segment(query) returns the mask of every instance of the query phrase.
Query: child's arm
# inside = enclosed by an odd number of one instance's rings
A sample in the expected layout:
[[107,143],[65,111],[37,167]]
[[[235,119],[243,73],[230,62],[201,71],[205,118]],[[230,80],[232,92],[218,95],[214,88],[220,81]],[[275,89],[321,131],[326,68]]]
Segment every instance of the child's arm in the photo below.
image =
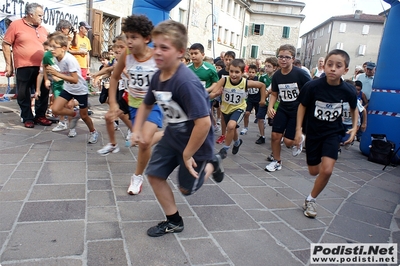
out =
[[297,146],[299,145],[302,139],[302,127],[305,114],[306,110],[306,106],[300,103],[298,107],[296,121],[296,132],[294,141],[294,145]]
[[268,106],[268,112],[267,110],[268,117],[272,119],[275,116],[276,112],[274,109],[274,106],[278,96],[278,93],[272,91],[270,95],[270,98]]
[[77,72],[71,72],[70,75],[66,75],[59,72],[52,67],[50,66],[46,66],[46,71],[53,76],[57,77],[63,80],[73,84],[77,84],[78,82],[78,76]]
[[136,114],[134,123],[131,130],[132,133],[131,138],[131,145],[136,145],[140,142],[142,141],[142,129],[143,125],[151,111],[153,107],[153,105],[147,105],[142,102],[139,107]]
[[47,89],[50,89],[51,83],[51,82],[48,77],[47,71],[43,71],[43,77],[45,81],[45,85]]
[[362,92],[362,99],[363,103],[366,103],[364,106],[365,109],[367,109],[369,102],[365,94]]
[[216,83],[215,83],[209,88],[211,92],[210,93],[209,95],[210,99],[213,99],[218,96],[222,94],[223,87],[225,83],[226,79],[227,78],[222,78]]
[[37,77],[36,86],[35,99],[37,100],[41,95],[41,89],[40,91],[42,81],[43,79],[43,72],[47,72],[46,71],[42,71],[41,73],[40,71]]
[[217,83],[218,82],[214,82],[209,86],[211,87],[206,88],[206,91],[210,94],[212,91],[214,87]]
[[116,116],[119,109],[119,105],[117,102],[116,96],[118,85],[119,80],[121,79],[121,75],[125,67],[125,64],[126,56],[123,56],[126,54],[126,50],[124,50],[118,61],[114,66],[114,69],[111,76],[110,81],[110,85],[108,90],[109,94],[108,96],[109,102],[109,111],[113,113]]
[[196,163],[192,157],[195,153],[201,146],[204,142],[210,130],[211,124],[211,120],[209,116],[199,118],[194,121],[194,127],[188,142],[183,152],[183,159],[186,167],[192,175],[196,178],[198,178],[198,173],[193,168],[197,166]]
[[358,109],[356,108],[350,108],[351,115],[352,119],[352,128],[346,132],[346,134],[350,134],[350,136],[348,140],[344,142],[344,145],[354,142],[353,141],[357,132],[358,116],[359,116]]
[[95,77],[101,76],[106,74],[110,75],[114,68],[114,66],[107,66],[109,67],[104,67],[99,71],[91,75],[92,77],[93,78],[97,78]]
[[259,88],[261,96],[261,99],[259,103],[260,106],[265,106],[266,92],[266,85],[263,83],[258,81],[248,80],[247,81],[247,86],[251,88]]
[[364,108],[363,113],[363,121],[361,125],[361,131],[364,132],[365,132],[367,124],[367,112],[366,108]]

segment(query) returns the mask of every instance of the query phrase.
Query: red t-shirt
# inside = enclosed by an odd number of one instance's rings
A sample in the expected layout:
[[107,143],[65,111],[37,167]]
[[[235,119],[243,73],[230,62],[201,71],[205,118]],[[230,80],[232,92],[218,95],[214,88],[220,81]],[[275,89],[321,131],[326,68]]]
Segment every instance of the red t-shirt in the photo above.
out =
[[40,25],[36,28],[30,25],[23,19],[19,19],[12,22],[6,32],[4,38],[4,42],[11,45],[13,54],[14,63],[14,67],[16,68],[34,66],[40,66],[43,58],[44,52],[43,43],[46,41],[48,33],[46,29]]

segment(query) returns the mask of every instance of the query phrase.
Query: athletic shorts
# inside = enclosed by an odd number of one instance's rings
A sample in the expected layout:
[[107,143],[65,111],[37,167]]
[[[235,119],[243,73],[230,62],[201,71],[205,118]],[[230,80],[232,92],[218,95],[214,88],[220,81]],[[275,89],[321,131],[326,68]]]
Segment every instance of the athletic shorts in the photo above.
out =
[[254,109],[253,108],[255,109],[255,114],[257,114],[259,109],[259,102],[249,101],[247,101],[246,112],[250,112]]
[[237,125],[243,120],[244,116],[245,113],[243,109],[239,109],[229,114],[226,114],[222,113],[224,121],[225,121],[226,125],[227,125],[230,120],[233,120],[237,122]]
[[65,90],[61,91],[59,98],[60,97],[61,97],[65,99],[69,102],[72,98],[73,99],[77,100],[79,104],[79,108],[82,109],[87,108],[88,106],[88,94],[82,95],[74,95],[70,93]]
[[287,112],[279,108],[273,120],[272,132],[284,134],[284,137],[290,139],[290,140],[294,140],[296,131],[296,127],[297,111],[289,112]]
[[212,100],[212,107],[217,108],[221,107],[220,106],[220,101],[221,100],[216,99]]
[[[340,136],[339,139],[340,139],[340,143],[344,143],[346,141],[350,138],[350,134],[346,134],[345,132],[345,135],[344,136]],[[352,125],[347,125],[343,124],[344,127],[346,132],[351,129],[352,127]]]
[[256,114],[256,118],[259,119],[265,119],[267,112],[267,106],[261,106],[258,108],[258,112]]
[[196,161],[197,165],[194,171],[198,172],[199,176],[200,177],[196,178],[190,174],[183,161],[182,152],[180,152],[170,145],[169,141],[163,137],[159,142],[154,148],[149,162],[145,172],[147,176],[152,176],[166,180],[178,165],[179,166],[178,177],[178,185],[180,190],[182,194],[186,196],[190,195],[194,193],[203,185],[205,177],[205,168],[208,161]]
[[338,156],[338,150],[341,136],[337,134],[333,134],[328,136],[320,138],[313,138],[308,135],[305,142],[307,163],[309,166],[313,166],[318,165],[321,161],[321,157],[328,157],[337,160]]
[[[157,104],[156,103],[153,107],[153,108],[149,114],[146,121],[148,121],[157,125],[158,128],[162,128],[162,125],[163,115],[161,110]],[[134,122],[135,124],[135,119],[137,112],[138,108],[130,107],[129,108],[129,116],[133,126]]]

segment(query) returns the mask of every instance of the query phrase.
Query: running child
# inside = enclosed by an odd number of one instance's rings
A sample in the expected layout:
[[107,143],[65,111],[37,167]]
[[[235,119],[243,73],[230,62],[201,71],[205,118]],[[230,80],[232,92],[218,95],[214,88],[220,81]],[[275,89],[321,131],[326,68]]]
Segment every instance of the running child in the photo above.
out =
[[[244,126],[242,130],[240,131],[240,135],[244,135],[248,133],[249,118],[252,111],[254,109],[256,114],[258,113],[259,107],[260,97],[261,97],[260,93],[261,93],[259,89],[257,88],[253,88],[249,87],[247,91],[247,95],[246,104],[247,105],[246,110],[244,117]],[[247,80],[249,80],[258,81],[257,70],[257,66],[253,64],[252,63],[249,67],[247,75]]]
[[190,195],[199,189],[207,178],[212,175],[216,182],[221,182],[224,175],[219,156],[213,156],[214,144],[210,113],[209,97],[197,76],[182,63],[181,59],[185,52],[188,38],[186,27],[182,24],[169,19],[156,26],[152,32],[152,37],[154,45],[154,55],[159,71],[154,74],[145,98],[138,110],[132,133],[132,141],[140,143],[149,138],[149,132],[143,130],[148,116],[152,111],[156,102],[163,108],[165,119],[168,123],[165,129],[165,134],[155,147],[146,170],[149,182],[166,216],[166,220],[148,229],[147,234],[152,237],[157,237],[169,233],[181,232],[185,227],[177,208],[172,190],[167,181],[168,177],[177,166],[179,167],[178,178],[180,191],[184,195]]
[[243,119],[246,107],[246,94],[248,87],[253,88],[258,88],[260,92],[260,98],[259,105],[264,107],[266,98],[265,96],[266,88],[265,84],[257,81],[249,80],[243,77],[245,65],[244,61],[241,59],[234,59],[229,66],[229,77],[222,77],[214,87],[213,85],[213,91],[209,97],[215,97],[215,95],[222,95],[221,111],[223,116],[223,119],[226,124],[226,136],[224,146],[218,153],[222,159],[225,159],[228,151],[233,140],[234,143],[232,153],[236,155],[243,141],[239,137],[237,126],[241,121]]
[[[273,123],[271,135],[271,146],[274,159],[270,164],[266,165],[265,170],[271,172],[281,170],[282,166],[281,157],[281,142],[282,136],[285,145],[288,147],[292,147],[292,153],[294,157],[301,153],[302,149],[302,144],[298,147],[294,145],[294,141],[296,130],[296,122],[297,108],[299,103],[297,98],[300,91],[304,84],[311,80],[308,74],[299,68],[293,66],[293,62],[296,52],[296,48],[290,44],[280,45],[278,52],[278,63],[281,68],[275,72],[272,78],[272,92],[270,96],[270,100],[268,106],[268,116],[274,120]],[[280,102],[277,111],[275,111],[274,106],[278,98],[279,95]]]
[[344,50],[335,49],[328,53],[325,60],[324,71],[326,76],[313,81],[306,84],[302,89],[299,96],[299,103],[297,114],[295,145],[301,145],[302,139],[302,127],[304,119],[307,119],[306,128],[307,135],[306,142],[306,156],[309,173],[314,176],[317,176],[310,194],[307,197],[303,206],[305,216],[312,218],[317,215],[315,202],[317,197],[323,190],[327,184],[331,176],[338,154],[337,150],[341,137],[346,133],[342,123],[343,107],[346,102],[350,105],[350,112],[352,119],[352,128],[346,132],[351,135],[345,142],[345,145],[353,141],[357,131],[358,112],[356,108],[357,106],[357,97],[355,89],[349,84],[343,81],[341,77],[347,73],[350,60],[349,56]]
[[[68,43],[69,45],[68,37],[61,33],[53,36],[49,41],[49,47],[54,57],[54,62],[60,71],[57,71],[55,67],[49,65],[46,68],[47,73],[53,76],[64,80],[64,88],[55,100],[53,104],[53,112],[55,115],[64,116],[64,115],[72,117],[69,125],[70,129],[69,137],[74,137],[76,134],[75,127],[80,117],[85,122],[90,132],[88,143],[93,144],[97,143],[98,133],[94,127],[93,123],[88,114],[88,93],[89,93],[86,81],[81,74],[80,67],[75,57],[68,52]],[[67,108],[66,105],[72,98],[79,102],[79,110],[75,111]],[[70,135],[72,129],[75,134]]]

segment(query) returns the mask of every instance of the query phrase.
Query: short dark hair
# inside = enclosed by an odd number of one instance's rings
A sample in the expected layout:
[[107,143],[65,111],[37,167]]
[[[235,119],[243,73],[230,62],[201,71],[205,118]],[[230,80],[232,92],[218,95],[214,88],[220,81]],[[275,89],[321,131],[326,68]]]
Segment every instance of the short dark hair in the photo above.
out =
[[234,51],[227,51],[224,56],[224,58],[227,57],[232,57],[234,60],[236,57],[236,55]]
[[355,86],[357,86],[361,88],[362,90],[363,84],[361,81],[357,80],[355,82]]
[[296,59],[293,61],[293,65],[298,66],[302,67],[300,66],[302,66],[300,59]]
[[345,50],[337,49],[333,49],[335,50],[330,51],[326,57],[325,60],[325,62],[327,62],[329,57],[333,55],[339,55],[343,57],[345,62],[345,66],[347,69],[350,63],[350,57],[347,52],[343,51]]
[[243,59],[234,59],[230,64],[230,66],[237,67],[239,67],[242,73],[243,71],[244,73],[245,65],[245,61],[244,63]]
[[121,27],[122,32],[138,33],[139,34],[143,37],[149,37],[151,36],[151,32],[154,28],[153,23],[149,20],[147,16],[143,15],[132,15],[127,17],[126,17],[122,24],[122,29]]
[[294,57],[296,53],[296,49],[293,45],[289,44],[283,44],[285,45],[281,45],[278,50],[278,54],[281,51],[289,51],[291,53],[292,57]]
[[203,55],[204,51],[204,46],[200,43],[195,43],[191,45],[189,49],[190,50],[199,50],[201,54],[202,53]]
[[221,68],[225,68],[225,64],[224,64],[223,60],[218,60],[215,64],[215,66],[220,66]]
[[254,69],[257,73],[257,66],[254,64],[250,64],[249,67],[249,69]]

